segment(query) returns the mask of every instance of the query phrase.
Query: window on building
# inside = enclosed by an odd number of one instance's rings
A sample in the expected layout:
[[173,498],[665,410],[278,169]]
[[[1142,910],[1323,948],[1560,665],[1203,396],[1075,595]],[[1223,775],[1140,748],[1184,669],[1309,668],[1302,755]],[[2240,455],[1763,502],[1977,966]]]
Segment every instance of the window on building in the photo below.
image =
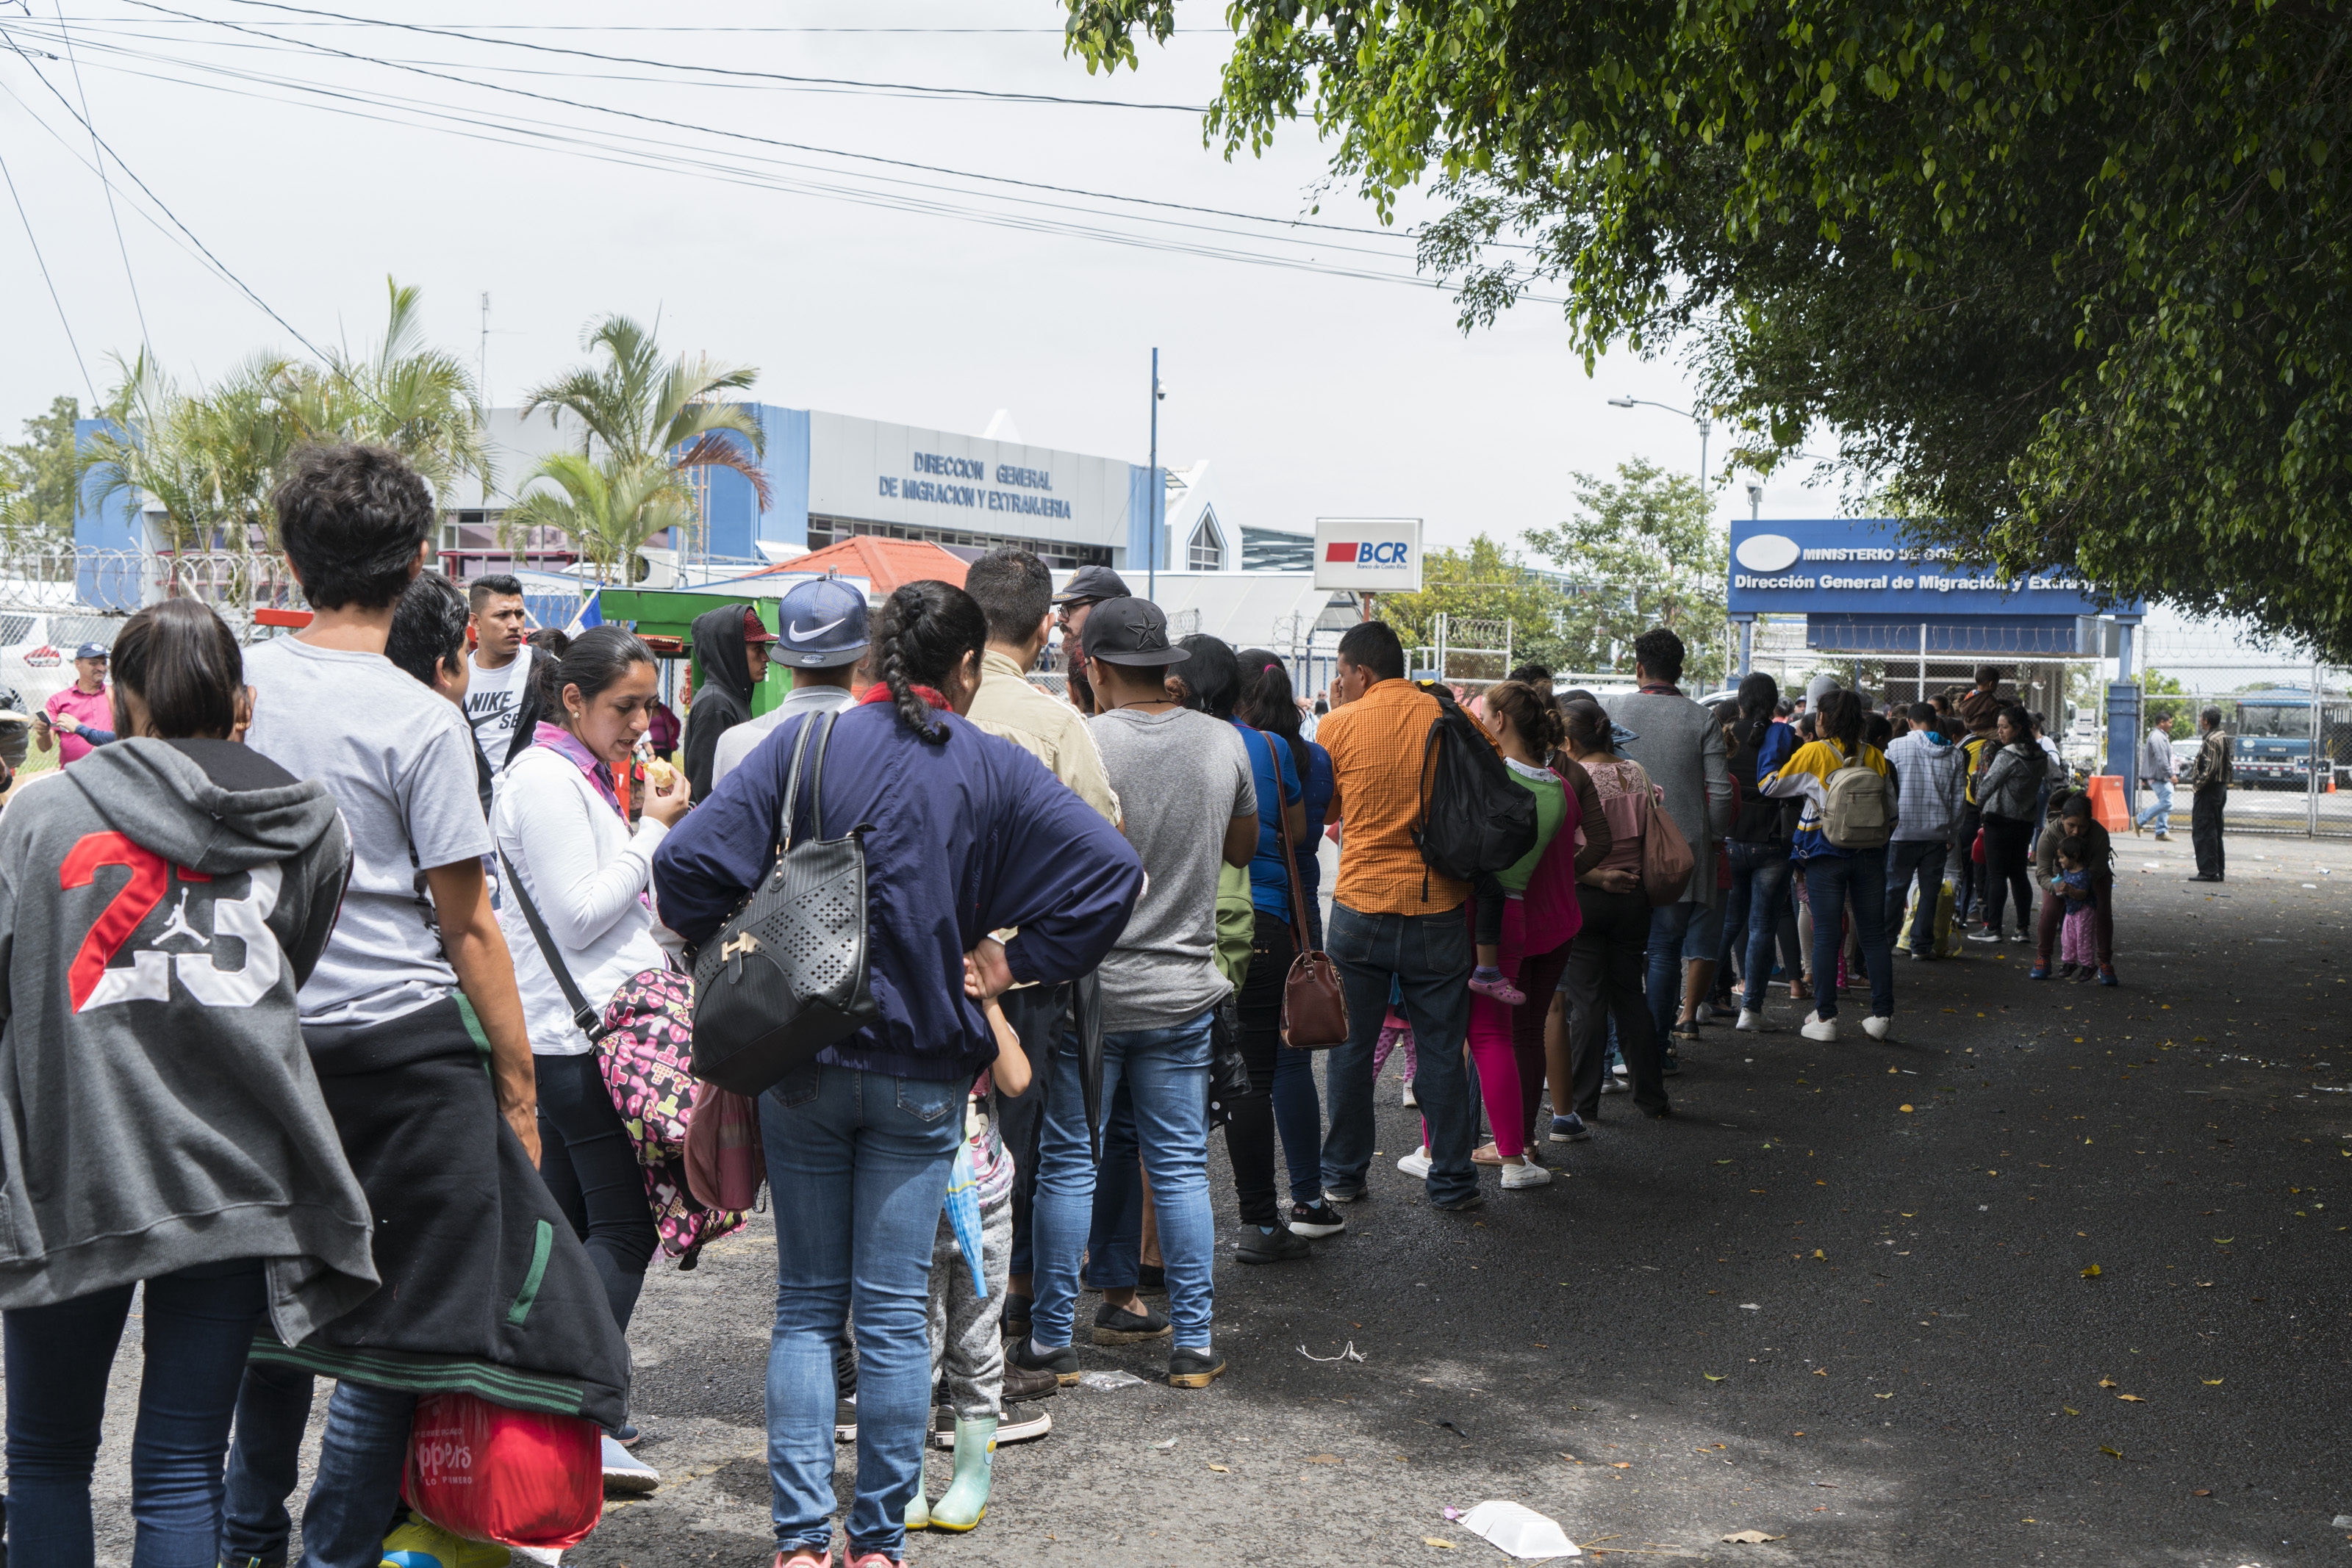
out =
[[1213,512],[1205,512],[1188,542],[1188,570],[1198,571],[1217,571],[1223,569],[1223,541]]

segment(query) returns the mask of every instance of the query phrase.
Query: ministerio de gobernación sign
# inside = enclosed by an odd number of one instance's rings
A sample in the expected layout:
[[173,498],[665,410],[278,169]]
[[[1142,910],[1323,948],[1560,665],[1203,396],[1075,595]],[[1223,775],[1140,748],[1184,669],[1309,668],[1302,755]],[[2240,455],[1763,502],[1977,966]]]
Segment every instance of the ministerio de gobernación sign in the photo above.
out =
[[1887,518],[1735,521],[1731,535],[1728,609],[1735,617],[1757,614],[1818,615],[1879,621],[1979,617],[2054,619],[2141,612],[2137,603],[2119,603],[2103,594],[2098,586],[2062,570],[2011,576],[1955,559],[1949,550],[1907,545],[1900,539],[1901,523]]

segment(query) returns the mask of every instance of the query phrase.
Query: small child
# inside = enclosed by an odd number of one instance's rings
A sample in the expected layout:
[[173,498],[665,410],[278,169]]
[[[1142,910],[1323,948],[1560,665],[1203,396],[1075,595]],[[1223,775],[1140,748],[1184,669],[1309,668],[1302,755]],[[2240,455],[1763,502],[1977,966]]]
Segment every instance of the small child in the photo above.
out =
[[1499,968],[1499,942],[1507,895],[1496,873],[1484,873],[1473,880],[1474,936],[1475,967],[1468,983],[1470,989],[1509,1007],[1521,1006],[1528,998]]
[[966,1145],[959,1154],[935,1239],[928,1305],[933,1386],[944,1369],[954,1415],[952,1481],[936,1503],[927,1504],[920,1482],[905,1519],[906,1528],[965,1531],[976,1527],[984,1514],[992,1482],[992,1452],[998,1441],[1041,1436],[1051,1428],[1051,1417],[1039,1409],[1030,1420],[1003,1426],[1004,1371],[1002,1321],[1010,1266],[1013,1166],[1002,1140],[994,1090],[1016,1096],[1028,1087],[1032,1067],[995,998],[980,1004],[999,1049],[996,1061],[978,1075],[966,1106]]
[[2084,838],[2070,835],[2060,842],[2057,852],[2060,870],[2053,883],[2065,902],[2061,940],[2059,977],[2086,983],[2097,977],[2097,958],[2093,897],[2088,865],[2091,852]]
[[1392,1051],[1401,1045],[1404,1052],[1405,1072],[1400,1104],[1409,1108],[1417,1104],[1413,1081],[1417,1075],[1417,1052],[1412,1028],[1402,1010],[1401,982],[1392,979],[1391,995],[1376,1043],[1371,1075],[1377,1080]]

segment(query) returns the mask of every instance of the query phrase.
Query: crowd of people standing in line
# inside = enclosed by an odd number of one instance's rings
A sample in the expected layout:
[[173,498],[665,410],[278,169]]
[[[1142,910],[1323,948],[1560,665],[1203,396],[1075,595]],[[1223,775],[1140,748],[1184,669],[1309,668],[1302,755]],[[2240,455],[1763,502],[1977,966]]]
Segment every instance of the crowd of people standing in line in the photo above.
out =
[[[846,1562],[894,1568],[910,1530],[980,1523],[997,1445],[1050,1430],[1043,1402],[1083,1374],[1077,1344],[1167,1344],[1167,1383],[1201,1390],[1228,1370],[1212,1331],[1217,1268],[1305,1260],[1370,1196],[1376,1077],[1401,1037],[1423,1137],[1397,1164],[1444,1214],[1544,1185],[1613,1092],[1665,1119],[1681,1050],[1721,1014],[1769,1030],[1777,959],[1808,1040],[1835,1040],[1848,971],[1867,991],[1866,1036],[1891,1038],[1896,926],[1914,961],[1937,958],[1940,927],[1980,916],[1972,941],[2027,940],[2029,865],[2043,885],[2038,963],[2113,984],[2113,879],[2107,840],[2001,682],[1888,715],[1827,680],[1796,702],[1751,674],[1727,717],[1683,692],[1684,644],[1664,627],[1635,641],[1637,690],[1599,699],[1526,665],[1468,706],[1535,827],[1515,862],[1465,880],[1423,856],[1430,737],[1453,699],[1411,680],[1393,629],[1367,620],[1341,637],[1331,698],[1308,713],[1274,653],[1183,636],[1107,567],[1083,569],[1059,592],[1034,554],[1001,549],[972,563],[964,584],[909,582],[879,607],[831,579],[785,595],[782,639],[747,605],[719,605],[693,623],[700,690],[680,733],[658,697],[655,653],[624,627],[533,634],[512,579],[457,587],[425,567],[434,509],[423,482],[390,452],[340,446],[304,453],[274,498],[282,539],[314,614],[301,632],[247,648],[201,603],[173,599],[131,617],[113,645],[106,714],[69,703],[58,734],[104,736],[0,813],[0,1289],[8,1385],[6,1542],[21,1563],[91,1563],[90,1486],[107,1380],[134,1288],[144,1284],[147,1359],[131,1460],[139,1564],[283,1564],[315,1377],[336,1379],[300,1533],[305,1568],[487,1568],[507,1557],[409,1511],[400,1486],[417,1397],[457,1387],[580,1415],[603,1432],[603,1479],[626,1491],[659,1483],[630,1449],[628,1325],[656,1257],[684,1266],[744,1218],[698,1198],[667,1127],[691,1113],[692,963],[794,842],[856,838],[865,854],[866,961],[877,1016],[758,1094],[755,1116],[775,1206],[777,1286],[764,1391],[777,1568],[831,1568],[835,1442],[857,1445]],[[1321,1079],[1289,1040],[1285,993],[1304,955],[1328,955],[1347,1006]],[[1026,679],[1057,628],[1069,654],[1066,698]],[[770,661],[792,669],[790,695],[753,716]],[[928,1496],[923,1451],[952,1448],[953,1481]],[[1212,1190],[1208,1139],[1222,1129],[1233,1186]],[[1318,850],[1339,845],[1327,922]]]

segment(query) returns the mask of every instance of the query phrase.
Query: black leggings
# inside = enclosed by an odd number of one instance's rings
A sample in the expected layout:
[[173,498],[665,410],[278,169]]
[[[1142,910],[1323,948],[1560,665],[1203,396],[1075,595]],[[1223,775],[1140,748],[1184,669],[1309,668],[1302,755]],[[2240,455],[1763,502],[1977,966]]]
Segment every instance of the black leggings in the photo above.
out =
[[2032,904],[2028,868],[2033,836],[2032,823],[1989,814],[1981,818],[1986,851],[1984,872],[1986,885],[1985,928],[1998,933],[2002,924],[2004,894],[2013,894],[2019,932],[2028,932],[2032,923]]
[[640,1166],[602,1076],[596,1053],[535,1056],[543,1181],[590,1255],[617,1325],[625,1331],[658,1239]]
[[1278,1061],[1285,1050],[1279,1037],[1284,983],[1295,957],[1296,946],[1289,924],[1261,910],[1255,913],[1252,958],[1236,994],[1241,1048],[1250,1073],[1250,1093],[1232,1103],[1232,1117],[1224,1128],[1242,1223],[1275,1227],[1282,1223],[1275,1168],[1276,1119],[1274,1084]]

